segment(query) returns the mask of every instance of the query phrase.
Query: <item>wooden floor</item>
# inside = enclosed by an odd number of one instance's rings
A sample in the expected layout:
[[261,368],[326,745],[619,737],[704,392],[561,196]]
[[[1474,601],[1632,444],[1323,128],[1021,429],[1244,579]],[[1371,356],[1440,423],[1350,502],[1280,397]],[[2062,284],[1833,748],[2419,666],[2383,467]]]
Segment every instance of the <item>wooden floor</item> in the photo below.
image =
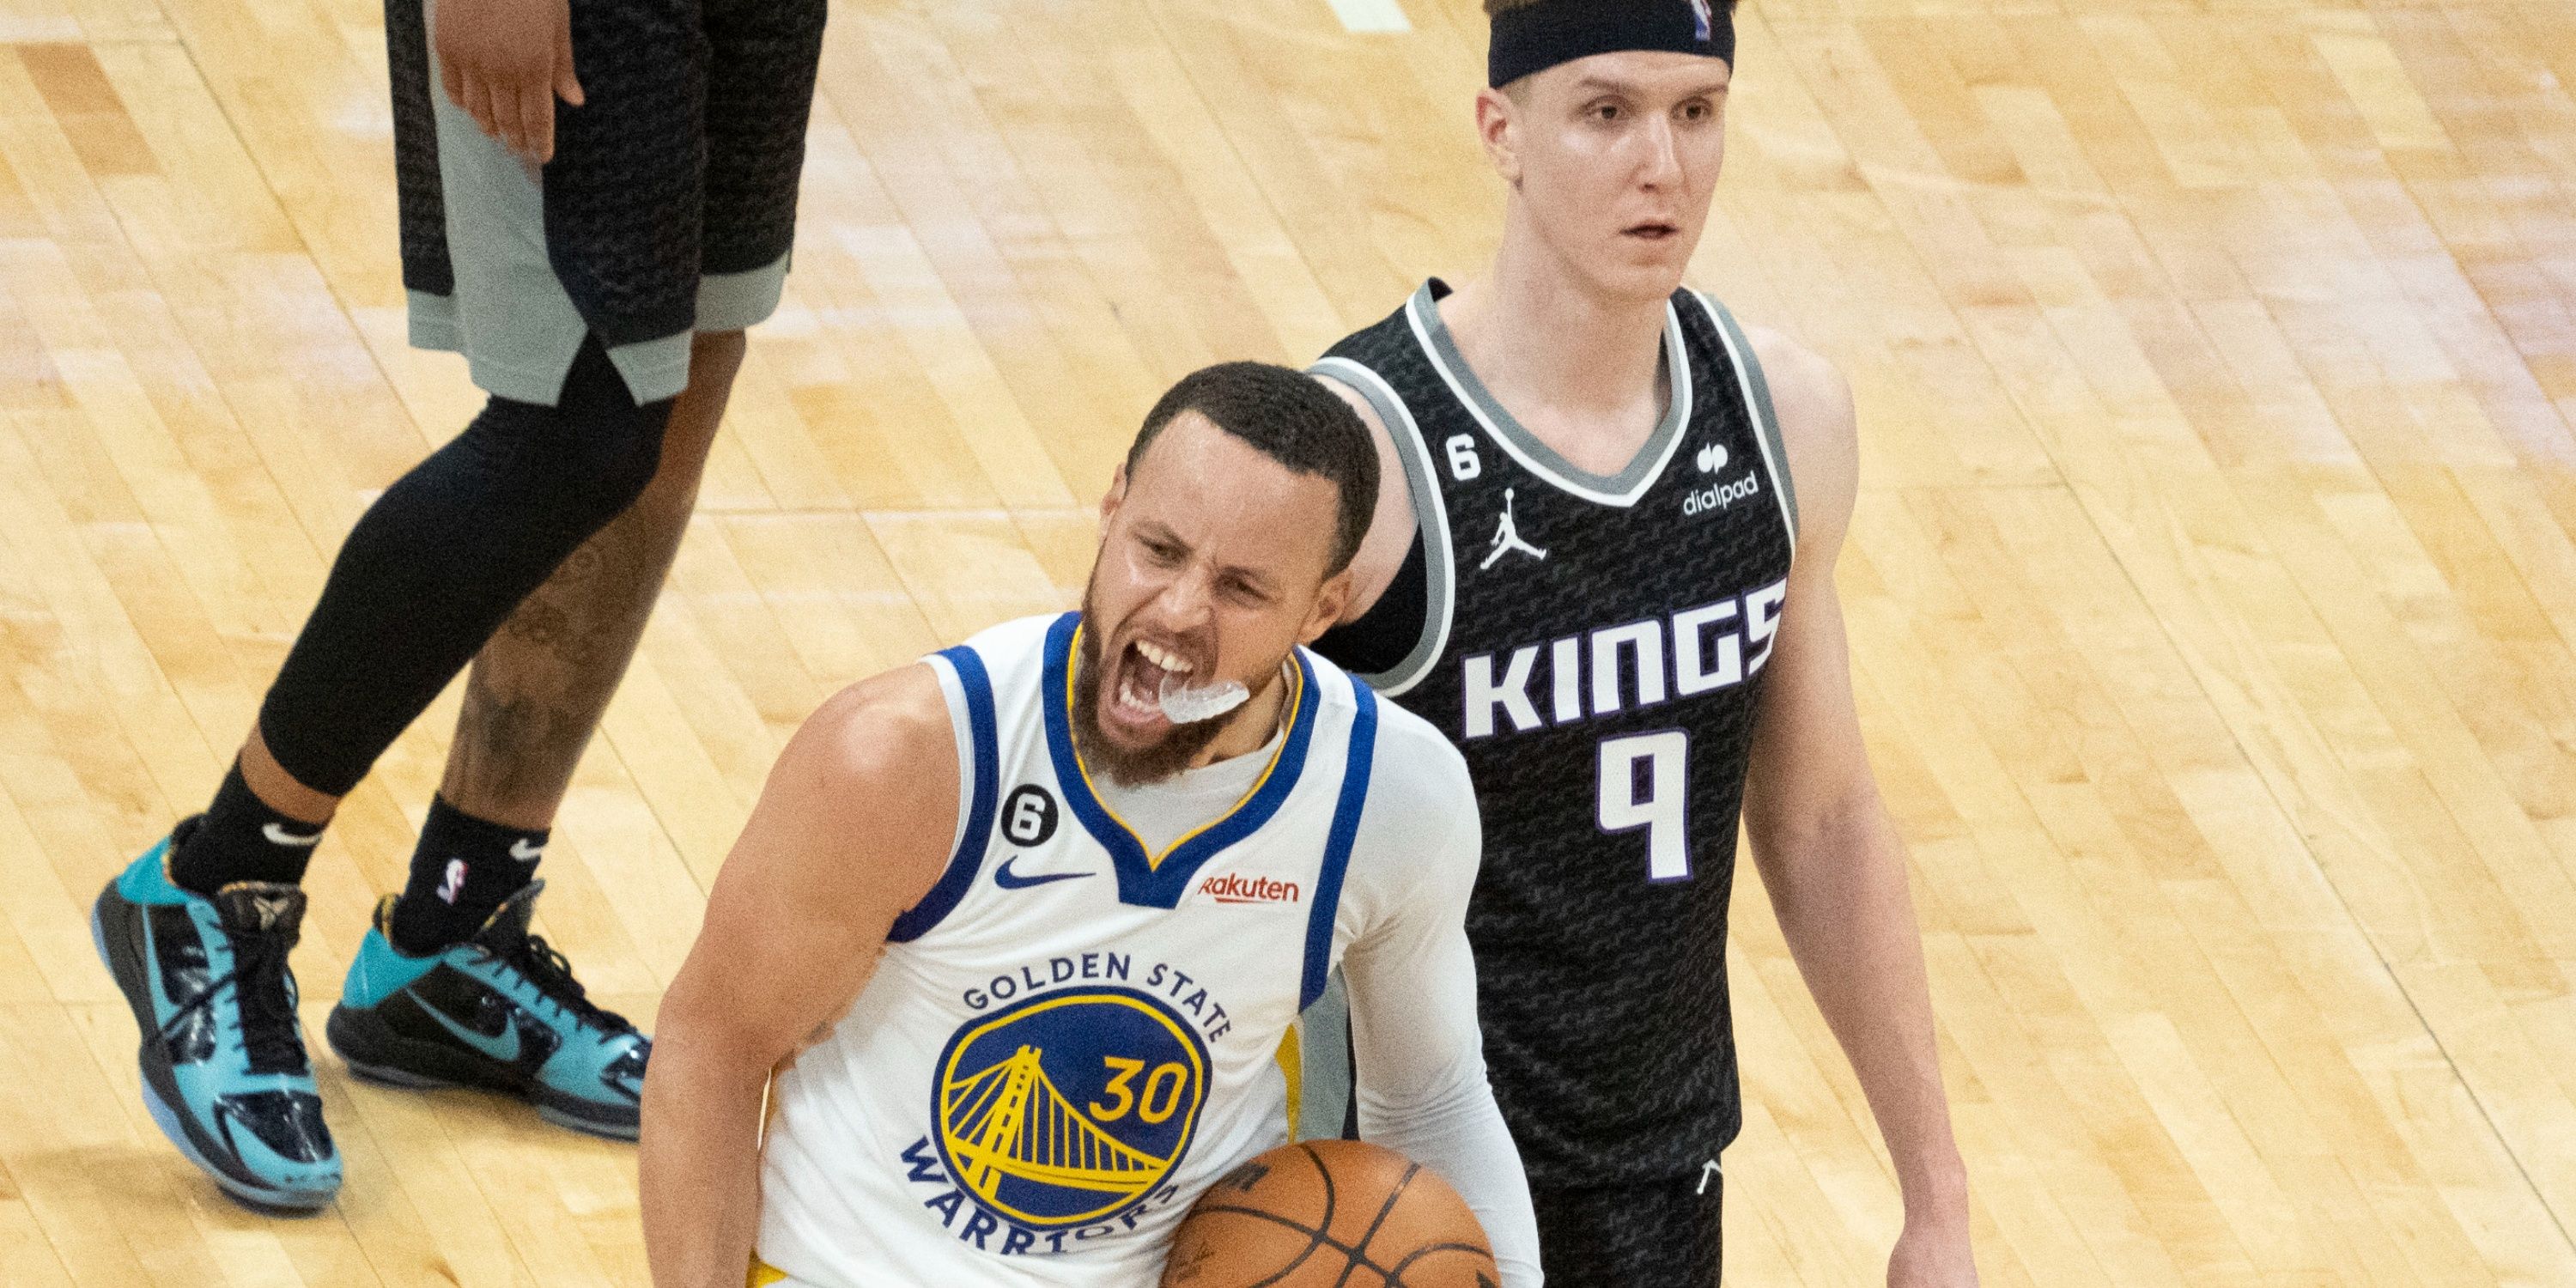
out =
[[[1843,573],[1869,738],[1909,839],[1988,1285],[2576,1285],[2576,96],[2576,6],[2554,0],[1750,0],[1725,179],[1695,279],[1838,359],[1860,392],[1866,485]],[[117,866],[207,797],[354,517],[477,405],[457,360],[404,348],[379,6],[372,0],[0,0],[0,1284],[34,1286],[641,1284],[631,1149],[573,1138],[485,1097],[375,1091],[319,1062],[349,1178],[341,1204],[310,1220],[262,1220],[224,1202],[163,1143],[137,1103],[131,1023],[89,947],[86,904]],[[1469,274],[1490,248],[1501,202],[1467,125],[1483,47],[1474,1],[871,0],[835,8],[788,303],[760,332],[672,588],[564,815],[542,922],[601,994],[643,1017],[685,951],[705,889],[787,731],[830,690],[1001,618],[1069,604],[1088,563],[1091,505],[1140,413],[1170,378],[1219,357],[1298,361],[1392,308],[1420,274]],[[1729,1159],[1731,1283],[1876,1284],[1900,1215],[1875,1133],[1747,874],[1734,957],[1749,1123]],[[454,718],[450,695],[352,800],[317,862],[300,969],[316,1035],[376,892],[396,885]]]

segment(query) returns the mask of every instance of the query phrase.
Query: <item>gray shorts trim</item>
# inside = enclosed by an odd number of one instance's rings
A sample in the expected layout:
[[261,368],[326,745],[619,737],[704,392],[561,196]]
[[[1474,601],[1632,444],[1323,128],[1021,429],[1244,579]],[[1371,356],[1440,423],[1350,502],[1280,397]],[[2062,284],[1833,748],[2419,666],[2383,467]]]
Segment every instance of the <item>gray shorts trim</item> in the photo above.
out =
[[[489,394],[551,407],[589,330],[547,258],[543,193],[532,169],[487,135],[437,87],[434,51],[430,73],[440,186],[444,197],[446,242],[454,277],[453,295],[408,291],[409,341],[418,348],[462,353],[474,383]],[[780,300],[791,255],[784,254],[768,265],[738,273],[704,275],[699,278],[695,330],[741,331],[772,316]],[[685,332],[610,348],[609,355],[639,405],[676,397],[687,385],[692,335]]]
[[[459,353],[467,358],[470,377],[479,389],[513,400],[552,406],[586,332],[551,273],[541,277],[522,276],[516,293],[508,296],[498,317],[486,318],[469,334],[457,298],[407,291],[410,344],[419,349]],[[705,275],[699,289],[696,332],[744,331],[775,314],[790,264],[784,255],[773,264],[744,273]],[[687,386],[691,335],[683,334],[611,348],[608,354],[639,404],[675,397]],[[460,295],[475,271],[471,250],[459,256]],[[569,324],[548,315],[558,310],[572,319]]]

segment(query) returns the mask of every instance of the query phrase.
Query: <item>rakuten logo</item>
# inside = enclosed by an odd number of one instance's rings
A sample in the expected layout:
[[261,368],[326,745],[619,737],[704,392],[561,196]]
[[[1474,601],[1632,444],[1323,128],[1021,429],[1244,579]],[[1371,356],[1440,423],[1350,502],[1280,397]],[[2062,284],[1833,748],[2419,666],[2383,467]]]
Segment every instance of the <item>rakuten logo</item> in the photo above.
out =
[[1263,877],[1249,877],[1228,873],[1207,878],[1200,886],[1200,892],[1221,903],[1296,903],[1302,898],[1299,884]]

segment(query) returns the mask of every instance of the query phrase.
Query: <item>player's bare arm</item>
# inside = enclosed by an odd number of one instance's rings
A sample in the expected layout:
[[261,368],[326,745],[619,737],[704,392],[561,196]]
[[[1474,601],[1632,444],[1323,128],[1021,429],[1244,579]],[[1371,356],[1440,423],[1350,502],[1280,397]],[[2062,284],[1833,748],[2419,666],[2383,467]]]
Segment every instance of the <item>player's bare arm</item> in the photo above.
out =
[[1381,483],[1369,530],[1350,566],[1350,597],[1338,621],[1355,621],[1376,604],[1398,572],[1418,532],[1407,475],[1391,432],[1373,405],[1352,386],[1323,373],[1315,377],[1352,407],[1369,431],[1379,457]]
[[897,916],[920,901],[942,871],[955,825],[960,771],[950,716],[933,671],[917,663],[855,685],[819,708],[785,749],[713,888],[700,935],[664,1000],[652,1076],[646,1083],[640,1159],[642,1218],[656,1288],[740,1288],[752,1256],[758,1216],[758,1157],[762,1098],[770,1073],[843,1013],[867,984]]
[[1778,334],[1753,328],[1749,333],[1771,385],[1796,488],[1799,540],[1751,759],[1743,809],[1747,832],[1783,934],[1821,1011],[1854,1068],[1897,1167],[1907,1220],[1887,1273],[1895,1288],[1961,1288],[1975,1283],[1964,1167],[1953,1136],[1941,1079],[1923,954],[1908,883],[1904,845],[1881,801],[1859,729],[1834,568],[1857,498],[1857,433],[1848,383],[1826,360]]

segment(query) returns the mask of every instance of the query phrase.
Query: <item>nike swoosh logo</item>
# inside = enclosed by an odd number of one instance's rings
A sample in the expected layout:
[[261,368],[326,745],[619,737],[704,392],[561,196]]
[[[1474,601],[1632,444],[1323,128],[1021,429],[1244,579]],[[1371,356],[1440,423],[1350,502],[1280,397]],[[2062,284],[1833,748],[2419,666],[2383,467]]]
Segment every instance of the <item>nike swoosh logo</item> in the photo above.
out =
[[534,863],[541,858],[546,847],[542,844],[531,845],[527,840],[523,839],[513,843],[509,851],[510,857],[521,862]]
[[1093,874],[1089,872],[1073,872],[1055,873],[1032,876],[1020,876],[1013,871],[1012,864],[1017,860],[1016,856],[1006,860],[995,870],[994,883],[1004,889],[1024,889],[1059,881],[1083,878]]
[[521,1040],[516,1023],[510,1023],[498,1037],[485,1035],[459,1023],[434,1006],[423,1003],[420,1008],[461,1040],[496,1061],[505,1064],[516,1064],[521,1054]]
[[308,836],[299,836],[286,830],[277,823],[265,823],[262,828],[262,835],[265,840],[276,845],[294,847],[309,847],[317,845],[323,834],[318,831]]

